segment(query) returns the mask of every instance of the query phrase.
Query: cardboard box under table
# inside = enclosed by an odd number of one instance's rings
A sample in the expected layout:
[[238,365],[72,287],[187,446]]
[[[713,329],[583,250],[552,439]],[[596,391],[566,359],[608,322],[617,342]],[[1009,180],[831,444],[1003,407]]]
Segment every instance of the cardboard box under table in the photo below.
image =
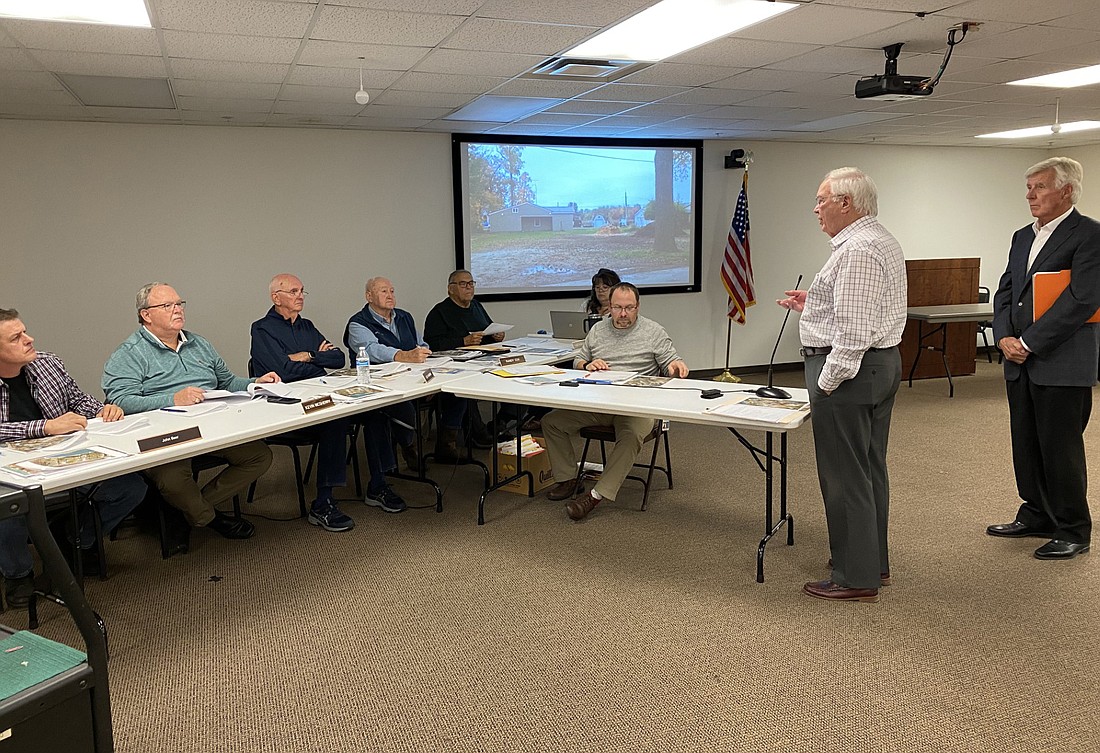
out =
[[[538,493],[555,483],[550,464],[549,455],[545,448],[545,441],[541,438],[524,435],[521,447],[525,453],[522,459],[522,470],[531,472],[533,481],[533,492]],[[497,481],[517,473],[517,459],[515,453],[515,440],[498,443],[496,451],[497,459]],[[499,488],[509,492],[526,495],[528,491],[527,476],[522,476],[512,482]]]

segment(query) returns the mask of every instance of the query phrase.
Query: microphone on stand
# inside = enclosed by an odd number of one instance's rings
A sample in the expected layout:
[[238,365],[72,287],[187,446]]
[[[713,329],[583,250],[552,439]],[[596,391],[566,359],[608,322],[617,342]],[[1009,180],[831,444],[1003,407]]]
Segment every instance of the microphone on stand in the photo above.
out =
[[[792,309],[787,310],[769,362],[768,371],[767,387],[760,387],[753,391],[759,397],[778,399],[790,399],[792,394],[781,388],[773,386],[774,368],[774,362],[779,344],[788,319]],[[800,273],[794,289],[798,289],[803,277]]]

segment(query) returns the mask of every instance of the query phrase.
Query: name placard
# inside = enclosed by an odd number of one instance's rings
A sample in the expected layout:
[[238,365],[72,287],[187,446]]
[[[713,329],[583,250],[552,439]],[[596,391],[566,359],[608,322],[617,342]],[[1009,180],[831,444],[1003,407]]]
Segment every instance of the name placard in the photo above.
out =
[[500,357],[499,361],[501,367],[512,365],[525,363],[525,355],[515,355],[513,356],[504,356]]
[[431,368],[423,370],[423,379],[425,383],[432,381],[435,377],[434,373]]
[[329,394],[318,397],[307,399],[301,403],[304,413],[308,414],[312,412],[333,406],[334,402]]
[[137,440],[138,448],[141,453],[201,438],[201,433],[198,426],[193,426],[163,434]]

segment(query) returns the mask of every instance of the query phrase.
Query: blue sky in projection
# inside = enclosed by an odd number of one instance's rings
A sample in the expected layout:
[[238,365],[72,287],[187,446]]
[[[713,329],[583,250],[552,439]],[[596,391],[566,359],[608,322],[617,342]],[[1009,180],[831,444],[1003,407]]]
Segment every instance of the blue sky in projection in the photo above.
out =
[[[644,205],[654,199],[654,149],[618,148],[593,148],[562,146],[525,146],[523,153],[524,170],[530,174],[536,189],[537,203],[542,206],[563,206],[573,201],[582,209],[623,204],[625,195],[627,203]],[[690,175],[674,180],[674,197],[677,202],[690,205],[692,188]]]

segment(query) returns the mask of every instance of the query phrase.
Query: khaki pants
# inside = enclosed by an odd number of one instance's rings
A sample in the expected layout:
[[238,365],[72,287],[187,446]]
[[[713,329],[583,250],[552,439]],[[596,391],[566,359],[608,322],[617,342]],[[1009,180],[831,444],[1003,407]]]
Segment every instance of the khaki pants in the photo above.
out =
[[191,459],[175,461],[145,470],[145,474],[157,489],[168,504],[180,510],[192,526],[205,526],[214,519],[216,506],[245,491],[247,487],[270,467],[272,460],[270,448],[260,440],[218,450],[215,454],[228,461],[228,466],[219,473],[200,490],[192,475]]
[[593,425],[614,426],[617,440],[607,460],[601,478],[593,489],[603,498],[614,500],[620,487],[636,460],[645,438],[654,429],[654,419],[568,410],[554,410],[543,417],[541,421],[555,481],[560,482],[576,476],[578,462],[572,441],[583,427]]

